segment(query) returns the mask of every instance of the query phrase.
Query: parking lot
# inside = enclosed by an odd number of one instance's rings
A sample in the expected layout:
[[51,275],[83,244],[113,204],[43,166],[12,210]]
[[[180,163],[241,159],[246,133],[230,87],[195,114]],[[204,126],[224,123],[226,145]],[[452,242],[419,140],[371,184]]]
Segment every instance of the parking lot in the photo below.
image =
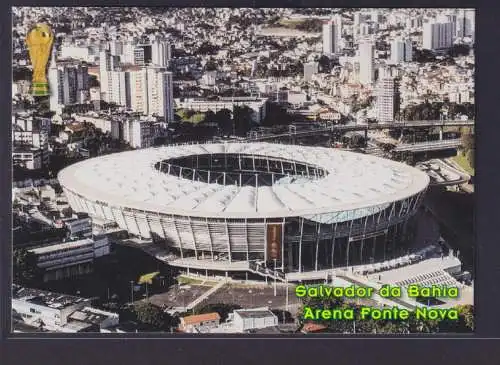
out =
[[156,294],[149,297],[149,300],[151,303],[161,307],[185,307],[194,300],[202,295],[211,288],[211,285],[201,285],[197,284],[183,285],[178,285],[176,284],[170,288],[167,292],[161,293]]
[[[286,302],[286,289],[284,285],[278,285],[277,287],[276,296],[274,296],[273,286],[257,285],[252,286],[238,285],[234,285],[228,284],[209,297],[204,303],[207,304],[226,303],[237,304],[244,308],[252,308],[268,306],[272,309],[284,309]],[[288,291],[289,301],[289,305],[295,304],[299,303],[299,299],[295,296],[294,290],[291,286]]]

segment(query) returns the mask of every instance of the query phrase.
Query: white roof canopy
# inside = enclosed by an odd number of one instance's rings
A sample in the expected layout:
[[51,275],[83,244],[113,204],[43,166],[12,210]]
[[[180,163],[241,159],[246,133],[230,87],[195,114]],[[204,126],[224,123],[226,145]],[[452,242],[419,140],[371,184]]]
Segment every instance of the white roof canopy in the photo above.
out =
[[[327,148],[263,143],[220,143],[211,144],[170,146],[123,152],[86,160],[70,166],[60,172],[58,178],[64,188],[92,200],[106,203],[113,206],[164,213],[204,217],[254,218],[296,216],[346,212],[354,210],[385,206],[391,202],[410,197],[424,190],[430,181],[426,173],[404,164],[372,156]],[[283,178],[272,186],[247,186],[210,184],[163,173],[155,169],[155,163],[176,157],[210,153],[227,153],[279,158],[315,165],[328,171],[327,176],[315,180]]]

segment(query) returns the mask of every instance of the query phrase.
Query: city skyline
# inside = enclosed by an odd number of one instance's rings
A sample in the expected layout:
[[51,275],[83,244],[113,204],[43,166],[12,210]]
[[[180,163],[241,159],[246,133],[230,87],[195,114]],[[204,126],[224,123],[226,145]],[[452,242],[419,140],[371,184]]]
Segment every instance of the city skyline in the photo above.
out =
[[[471,332],[474,328],[473,216],[475,133],[475,15],[472,9],[438,9],[146,8],[28,8],[13,8],[13,98],[12,131],[14,243],[13,324],[16,331],[122,333],[127,332],[242,333],[418,333],[429,326],[428,332]],[[424,318],[399,319],[392,327],[373,319],[310,322],[305,308],[319,306],[319,299],[296,294],[302,284],[375,289],[371,298],[326,298],[332,306],[342,304],[354,313],[390,305],[409,312],[445,310],[461,320],[430,322]],[[30,91],[32,68],[24,38],[33,23],[40,20],[50,23],[56,39],[47,71],[50,97],[35,100]],[[447,286],[462,293],[457,297],[408,295],[415,287]],[[384,286],[396,286],[404,293],[394,298],[381,293]]]

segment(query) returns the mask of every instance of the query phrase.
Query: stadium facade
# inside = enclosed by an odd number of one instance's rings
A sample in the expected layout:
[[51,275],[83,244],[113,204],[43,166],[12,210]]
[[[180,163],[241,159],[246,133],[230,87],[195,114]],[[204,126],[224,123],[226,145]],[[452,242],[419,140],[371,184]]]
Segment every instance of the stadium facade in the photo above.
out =
[[196,262],[198,267],[213,267],[225,271],[238,270],[258,262],[272,263],[283,272],[307,272],[383,261],[407,252],[404,243],[411,232],[412,218],[419,208],[430,180],[425,173],[404,164],[376,157],[329,148],[260,143],[215,143],[160,147],[119,153],[86,160],[70,166],[60,172],[58,179],[73,209],[103,220],[113,221],[133,235],[159,241],[179,258],[178,262]]

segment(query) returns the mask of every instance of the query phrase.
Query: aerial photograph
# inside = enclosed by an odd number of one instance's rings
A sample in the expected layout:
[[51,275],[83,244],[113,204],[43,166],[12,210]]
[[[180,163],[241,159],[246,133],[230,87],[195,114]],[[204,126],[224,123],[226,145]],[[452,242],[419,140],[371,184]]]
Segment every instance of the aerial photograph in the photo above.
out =
[[302,335],[474,333],[475,215],[475,9],[448,8],[190,8],[146,7],[12,7],[12,258],[11,333],[157,333],[172,336],[207,334],[217,337],[229,334]]

